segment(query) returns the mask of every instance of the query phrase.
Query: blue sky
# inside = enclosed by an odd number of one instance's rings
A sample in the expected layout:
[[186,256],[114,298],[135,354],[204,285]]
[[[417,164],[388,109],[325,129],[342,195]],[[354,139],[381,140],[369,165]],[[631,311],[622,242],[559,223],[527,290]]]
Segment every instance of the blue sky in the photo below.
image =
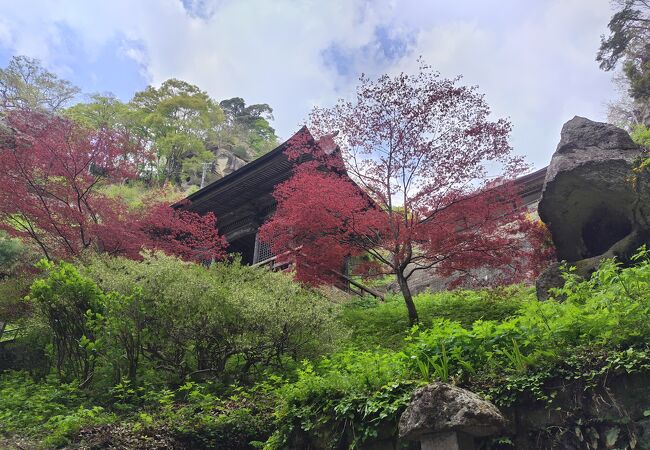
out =
[[610,74],[600,71],[594,60],[601,33],[605,33],[611,12],[608,0],[167,0],[21,0],[0,0],[0,64],[5,65],[12,55],[21,54],[41,59],[46,67],[81,87],[85,93],[110,92],[127,101],[136,91],[174,77],[197,84],[217,100],[241,95],[250,103],[269,103],[275,110],[275,127],[283,139],[295,132],[314,105],[327,106],[352,93],[360,73],[373,75],[415,70],[418,55],[448,78],[463,74],[465,83],[478,85],[497,117],[509,117],[513,124],[512,145],[538,168],[547,164],[559,138],[561,125],[576,114],[597,120],[606,120],[606,103],[616,98]]

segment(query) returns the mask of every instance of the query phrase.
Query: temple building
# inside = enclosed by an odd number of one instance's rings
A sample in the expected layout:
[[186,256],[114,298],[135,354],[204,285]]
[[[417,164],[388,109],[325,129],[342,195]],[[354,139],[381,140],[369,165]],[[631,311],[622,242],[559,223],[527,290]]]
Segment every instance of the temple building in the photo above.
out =
[[300,162],[290,162],[285,153],[289,146],[297,142],[318,145],[307,128],[303,126],[294,136],[271,151],[187,197],[190,202],[188,209],[202,214],[213,212],[217,216],[219,232],[226,237],[229,244],[228,252],[241,254],[243,263],[256,264],[272,257],[270,249],[258,240],[258,229],[274,211],[275,203],[273,192],[276,185],[290,178],[293,165]]

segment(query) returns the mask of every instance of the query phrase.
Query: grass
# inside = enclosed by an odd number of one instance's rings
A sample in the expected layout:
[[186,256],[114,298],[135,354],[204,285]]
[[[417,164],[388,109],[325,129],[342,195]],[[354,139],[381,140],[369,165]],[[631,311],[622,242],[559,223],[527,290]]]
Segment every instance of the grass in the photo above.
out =
[[[525,302],[534,299],[534,290],[528,287],[514,286],[508,288],[488,289],[475,291],[465,290],[458,290],[435,293],[424,293],[413,297],[419,314],[421,328],[429,328],[434,319],[448,319],[460,322],[463,327],[470,327],[476,320],[490,320],[501,321],[516,315]],[[410,331],[406,308],[402,297],[398,295],[389,295],[384,302],[368,297],[349,303],[343,311],[341,319],[344,325],[351,330],[350,345],[355,348],[368,349],[378,347],[397,349],[404,345],[404,339]]]

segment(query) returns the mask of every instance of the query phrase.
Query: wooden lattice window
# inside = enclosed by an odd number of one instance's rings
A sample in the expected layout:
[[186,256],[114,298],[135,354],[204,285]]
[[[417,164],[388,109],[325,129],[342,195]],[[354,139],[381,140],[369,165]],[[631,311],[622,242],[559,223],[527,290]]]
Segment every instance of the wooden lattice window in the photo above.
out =
[[271,258],[275,256],[272,251],[270,244],[265,242],[261,242],[258,234],[256,234],[255,241],[254,261],[252,262],[255,264],[259,262],[262,262]]

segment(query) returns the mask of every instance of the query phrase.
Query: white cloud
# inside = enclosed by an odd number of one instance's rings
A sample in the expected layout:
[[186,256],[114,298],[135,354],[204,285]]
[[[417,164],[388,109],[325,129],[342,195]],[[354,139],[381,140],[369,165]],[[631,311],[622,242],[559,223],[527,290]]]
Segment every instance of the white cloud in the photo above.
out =
[[[599,36],[604,33],[611,13],[607,0],[555,0],[537,3],[534,11],[525,10],[533,2],[517,2],[509,4],[494,0],[484,0],[482,14],[465,19],[443,20],[420,31],[413,52],[424,56],[425,60],[447,76],[463,74],[465,83],[478,84],[496,116],[510,118],[513,124],[513,144],[518,153],[526,154],[537,167],[547,164],[558,140],[562,124],[575,115],[582,115],[595,120],[605,120],[604,103],[613,97],[611,75],[600,71],[594,60],[599,43]],[[413,68],[413,58],[408,58],[398,66],[408,69]],[[496,25],[505,15],[513,17],[505,27]]]
[[[515,127],[512,140],[518,152],[528,154],[539,167],[547,162],[558,138],[561,124],[575,114],[604,120],[604,103],[613,96],[609,74],[600,72],[593,58],[611,12],[607,0],[553,0],[537,1],[503,0],[445,1],[403,0],[399,1],[341,0],[237,0],[191,1],[191,15],[180,0],[111,0],[87,2],[38,0],[18,2],[7,0],[0,4],[0,44],[16,53],[37,57],[64,74],[66,70],[66,49],[70,45],[68,33],[73,33],[86,58],[95,58],[106,42],[117,41],[122,52],[140,65],[148,81],[157,84],[173,76],[199,85],[217,99],[240,96],[249,102],[268,103],[275,108],[276,126],[284,138],[293,132],[313,104],[327,105],[352,90],[357,74],[413,69],[418,54],[448,77],[463,74],[467,83],[478,84],[497,115],[510,117]],[[378,60],[354,51],[375,44],[375,31],[378,26],[401,30],[414,37],[408,54],[398,61]],[[352,75],[342,76],[324,62],[323,50],[337,44],[358,58],[350,63]]]

